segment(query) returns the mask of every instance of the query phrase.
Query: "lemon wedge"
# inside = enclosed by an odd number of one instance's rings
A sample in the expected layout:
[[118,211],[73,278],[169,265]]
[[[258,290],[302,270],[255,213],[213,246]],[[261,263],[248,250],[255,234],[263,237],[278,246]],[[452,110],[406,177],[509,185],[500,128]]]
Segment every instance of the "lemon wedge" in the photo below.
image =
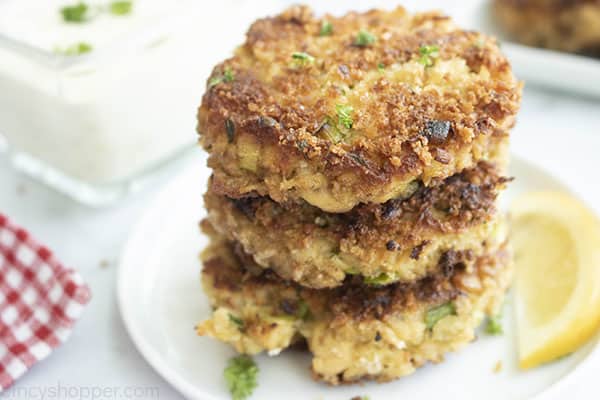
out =
[[525,370],[556,359],[575,351],[593,336],[600,326],[600,224],[595,214],[579,201],[568,194],[553,192],[537,192],[523,195],[515,200],[510,211],[512,222],[512,240],[515,251],[516,275],[516,306],[518,333],[519,366]]

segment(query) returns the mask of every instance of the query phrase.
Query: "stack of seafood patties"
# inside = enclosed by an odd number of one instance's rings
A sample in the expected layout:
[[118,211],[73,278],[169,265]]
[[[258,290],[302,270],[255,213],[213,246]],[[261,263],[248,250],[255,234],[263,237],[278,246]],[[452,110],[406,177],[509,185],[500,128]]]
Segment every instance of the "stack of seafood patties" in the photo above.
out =
[[215,311],[197,326],[198,333],[228,343],[241,353],[275,355],[295,344],[303,342],[312,354],[312,373],[316,379],[335,384],[371,379],[384,382],[409,374],[427,362],[442,362],[444,354],[470,343],[484,317],[496,314],[512,277],[506,223],[497,206],[497,198],[508,182],[506,175],[508,139],[520,102],[521,87],[493,38],[457,28],[450,19],[438,13],[409,14],[403,8],[316,18],[308,8],[295,6],[274,17],[259,20],[250,27],[245,42],[232,57],[215,67],[198,113],[200,140],[209,155],[208,166],[213,169],[204,200],[208,217],[200,224],[212,242],[202,255],[202,283]]

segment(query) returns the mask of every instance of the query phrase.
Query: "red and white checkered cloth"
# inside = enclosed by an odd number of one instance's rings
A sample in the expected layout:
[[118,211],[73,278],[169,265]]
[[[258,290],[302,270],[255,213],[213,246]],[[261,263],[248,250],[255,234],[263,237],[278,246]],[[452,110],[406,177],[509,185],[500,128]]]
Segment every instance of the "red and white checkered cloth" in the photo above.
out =
[[37,362],[45,358],[57,347],[69,337],[74,323],[79,317],[90,298],[90,290],[83,282],[79,274],[61,265],[47,248],[39,244],[24,230],[12,224],[7,218],[0,213],[0,392],[7,388]]

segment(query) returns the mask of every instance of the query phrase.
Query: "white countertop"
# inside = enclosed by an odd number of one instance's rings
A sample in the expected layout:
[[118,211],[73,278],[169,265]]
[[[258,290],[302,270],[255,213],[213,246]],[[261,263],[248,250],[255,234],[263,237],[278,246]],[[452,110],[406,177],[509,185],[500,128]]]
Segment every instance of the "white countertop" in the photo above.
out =
[[[118,312],[115,296],[116,276],[119,254],[133,225],[155,194],[177,171],[196,157],[203,157],[200,150],[170,168],[155,180],[154,186],[111,208],[99,210],[90,209],[76,204],[59,194],[12,171],[6,160],[0,160],[0,211],[31,231],[38,239],[49,246],[65,264],[76,268],[81,272],[93,291],[93,298],[69,341],[17,382],[16,387],[39,388],[57,387],[98,388],[115,387],[123,391],[127,387],[158,388],[159,399],[175,399],[180,397],[161,377],[157,375],[138,353],[125,331]],[[565,182],[600,214],[600,184],[597,176],[600,166],[600,101],[573,97],[563,94],[540,91],[533,88],[526,88],[522,110],[512,137],[512,150],[516,154],[542,166]],[[569,396],[573,399],[591,398],[599,390],[592,370],[600,370],[600,357],[582,371],[574,386],[569,388]],[[133,398],[152,398],[142,395]]]

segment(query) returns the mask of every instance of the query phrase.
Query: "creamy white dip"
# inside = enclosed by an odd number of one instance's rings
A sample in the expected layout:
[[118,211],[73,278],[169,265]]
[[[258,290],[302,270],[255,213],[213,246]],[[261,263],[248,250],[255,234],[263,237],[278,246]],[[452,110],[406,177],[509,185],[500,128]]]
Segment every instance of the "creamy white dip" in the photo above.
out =
[[[11,150],[27,154],[67,176],[89,184],[105,184],[129,179],[196,141],[196,109],[200,103],[206,80],[215,64],[230,55],[236,45],[242,42],[244,33],[253,19],[276,10],[275,1],[221,0],[217,3],[195,0],[134,0],[133,12],[125,17],[102,13],[86,23],[66,23],[60,13],[61,7],[75,3],[63,0],[0,0],[0,134],[4,136]],[[78,42],[85,42],[92,46],[92,51],[81,56],[63,56],[55,54],[55,48],[63,48]],[[87,1],[91,6],[106,5],[110,1]]]

